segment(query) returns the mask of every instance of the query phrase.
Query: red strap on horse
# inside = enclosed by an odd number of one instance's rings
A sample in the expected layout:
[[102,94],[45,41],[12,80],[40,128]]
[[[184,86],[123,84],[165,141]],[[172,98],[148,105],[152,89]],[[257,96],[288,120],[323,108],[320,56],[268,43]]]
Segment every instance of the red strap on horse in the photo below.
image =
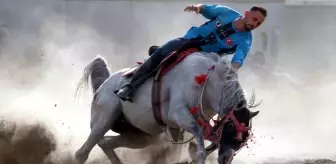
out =
[[[217,132],[213,133],[213,126],[211,126],[211,124],[200,117],[199,116],[198,114],[199,110],[198,111],[199,107],[198,105],[190,109],[190,113],[195,117],[198,124],[202,127],[204,131],[203,130],[204,137],[205,139],[215,143],[218,143],[220,139],[221,134],[221,130],[220,132],[216,131]],[[215,124],[215,126],[219,123],[222,121],[216,121]]]

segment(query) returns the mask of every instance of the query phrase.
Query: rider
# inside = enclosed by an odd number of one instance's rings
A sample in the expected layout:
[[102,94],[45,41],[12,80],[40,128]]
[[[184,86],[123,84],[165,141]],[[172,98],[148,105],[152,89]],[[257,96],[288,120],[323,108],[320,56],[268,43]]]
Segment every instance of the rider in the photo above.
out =
[[253,6],[249,11],[245,11],[244,16],[243,16],[238,12],[226,6],[216,5],[196,4],[198,5],[190,5],[186,7],[184,11],[193,11],[198,14],[202,14],[206,18],[210,20],[199,27],[193,27],[187,32],[185,36],[171,40],[156,50],[138,69],[128,84],[124,85],[120,90],[114,91],[122,100],[126,100],[131,102],[135,92],[135,89],[149,78],[151,73],[161,62],[167,56],[174,51],[180,52],[189,48],[197,48],[202,51],[206,52],[227,53],[225,54],[235,53],[231,62],[233,67],[238,70],[241,66],[250,49],[252,41],[252,36],[251,31],[260,26],[264,21],[267,15],[267,10],[258,6]]

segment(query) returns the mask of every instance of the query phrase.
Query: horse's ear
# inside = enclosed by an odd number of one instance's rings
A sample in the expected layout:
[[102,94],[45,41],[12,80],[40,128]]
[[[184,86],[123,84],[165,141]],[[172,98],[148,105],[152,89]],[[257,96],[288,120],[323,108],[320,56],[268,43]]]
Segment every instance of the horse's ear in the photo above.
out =
[[246,100],[240,100],[235,107],[235,109],[239,110],[240,109],[241,109],[246,106]]
[[257,112],[250,112],[250,118],[252,118],[258,115],[259,113],[259,111],[255,111]]

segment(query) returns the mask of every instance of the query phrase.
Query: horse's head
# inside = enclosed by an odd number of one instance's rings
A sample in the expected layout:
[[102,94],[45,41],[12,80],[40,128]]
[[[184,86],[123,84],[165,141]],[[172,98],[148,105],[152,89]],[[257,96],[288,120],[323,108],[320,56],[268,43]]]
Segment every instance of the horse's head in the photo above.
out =
[[231,112],[232,113],[228,115],[228,119],[229,120],[224,123],[220,141],[220,145],[218,153],[218,162],[222,164],[223,163],[225,164],[232,160],[233,157],[235,152],[239,150],[241,147],[245,145],[251,134],[252,123],[251,125],[251,123],[253,118],[259,114],[259,111],[252,112],[249,108],[255,107],[257,106],[253,106],[247,105],[245,100],[241,100],[229,113]]
[[[216,111],[218,115],[222,120],[219,125],[223,128],[221,133],[219,153],[218,159],[219,163],[223,164],[230,163],[227,161],[231,161],[236,151],[241,148],[248,139],[251,134],[250,130],[252,125],[251,123],[252,119],[259,114],[259,111],[253,112],[249,109],[256,107],[261,103],[255,105],[255,96],[253,93],[249,103],[247,103],[246,95],[239,81],[237,70],[233,68],[228,60],[223,57],[216,65],[215,74],[212,80],[213,84],[217,88],[212,90],[215,95],[212,100],[212,106]],[[229,119],[223,122],[224,118],[228,118]]]

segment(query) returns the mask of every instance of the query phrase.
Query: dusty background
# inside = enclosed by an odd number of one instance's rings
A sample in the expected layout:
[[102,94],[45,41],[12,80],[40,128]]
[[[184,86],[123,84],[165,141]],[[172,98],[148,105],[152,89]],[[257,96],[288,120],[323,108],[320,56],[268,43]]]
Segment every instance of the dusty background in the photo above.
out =
[[[191,26],[203,23],[205,19],[195,14],[183,12],[184,6],[192,2],[171,2],[87,1],[37,0],[23,1],[19,0],[0,0],[0,114],[1,118],[0,131],[0,154],[9,158],[0,158],[0,164],[15,164],[15,159],[24,164],[45,162],[60,163],[78,149],[85,140],[89,132],[89,109],[91,94],[87,91],[80,100],[74,100],[74,90],[85,65],[97,54],[103,55],[109,63],[112,71],[128,66],[146,57],[148,47],[153,44],[162,44],[171,38],[183,35]],[[266,57],[266,69],[274,72],[263,74],[251,69],[248,63],[241,71],[242,82],[248,92],[254,89],[258,99],[262,99],[264,103],[259,109],[261,113],[254,123],[255,142],[241,151],[235,159],[235,163],[271,163],[310,159],[336,159],[335,142],[332,137],[335,133],[334,106],[333,96],[335,88],[334,70],[335,56],[334,39],[336,35],[333,31],[336,24],[336,8],[332,6],[286,6],[280,1],[272,3],[232,3],[217,3],[231,6],[242,12],[254,4],[260,4],[269,9],[269,17],[263,26],[254,33],[255,38],[251,52],[260,51],[264,52]],[[125,162],[134,163],[134,157],[143,157],[136,163],[146,163],[157,149],[152,147],[140,155],[137,151],[128,150],[119,152],[124,158]],[[107,159],[100,149],[95,147],[88,160],[94,163],[108,163]],[[33,152],[25,146],[28,142],[36,146],[34,158],[26,159]],[[185,159],[189,157],[168,149],[171,155],[175,155],[175,160]],[[44,160],[44,155],[55,149],[57,153]],[[13,121],[19,123],[13,129]],[[40,125],[33,125],[42,122],[47,128]],[[12,137],[13,141],[9,144],[7,139]],[[39,135],[46,131],[48,135]],[[212,162],[215,157],[209,157]],[[329,160],[321,160],[325,163]]]

